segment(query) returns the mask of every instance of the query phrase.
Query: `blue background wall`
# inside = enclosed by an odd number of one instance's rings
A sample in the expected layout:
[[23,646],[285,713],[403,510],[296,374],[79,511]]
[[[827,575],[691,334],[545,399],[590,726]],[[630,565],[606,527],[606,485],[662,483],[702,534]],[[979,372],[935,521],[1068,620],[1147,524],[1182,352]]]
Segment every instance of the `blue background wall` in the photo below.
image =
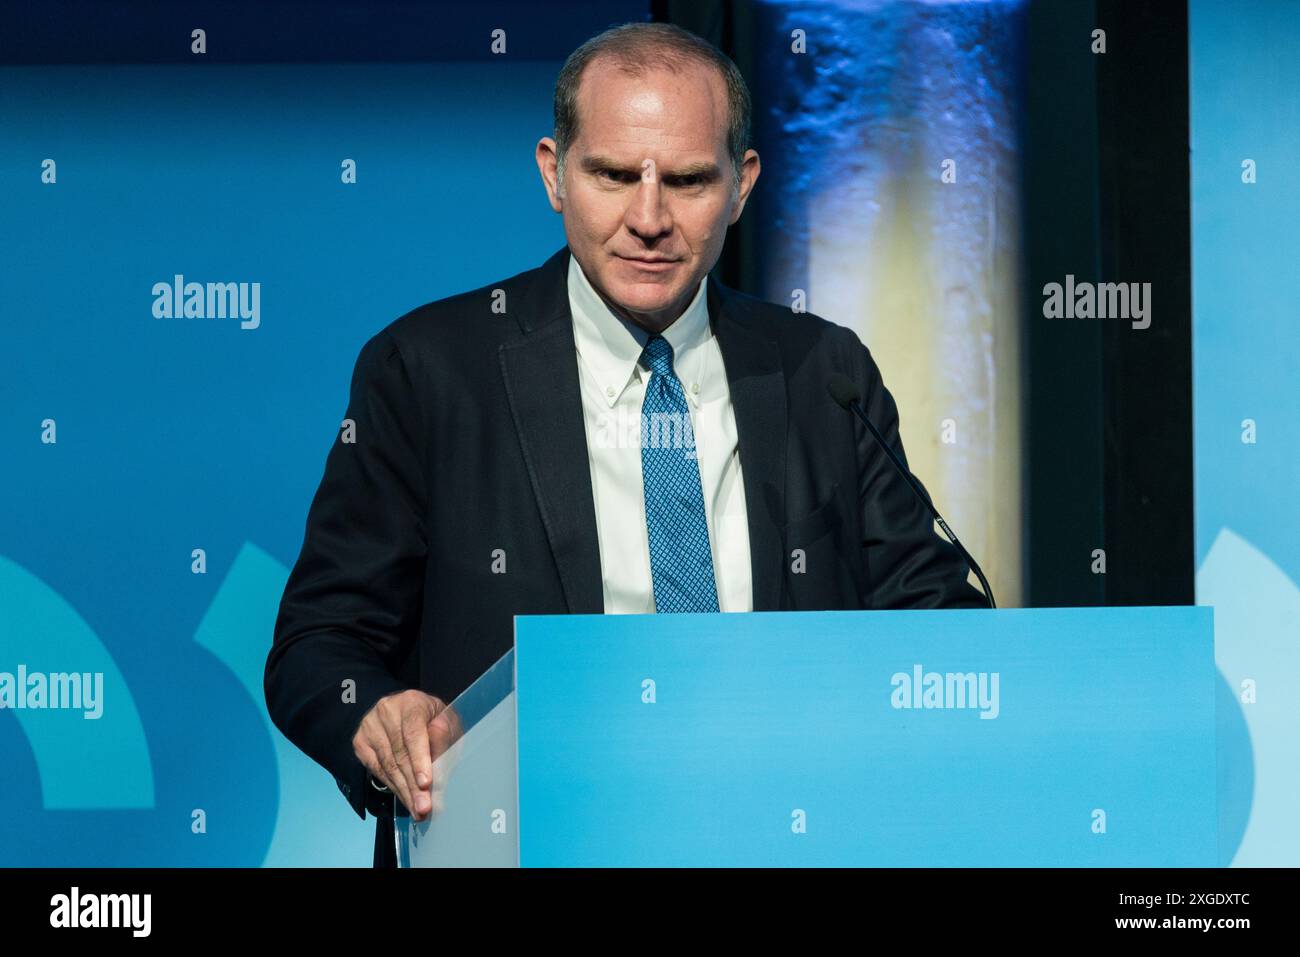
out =
[[[145,65],[0,68],[0,390],[3,394],[4,508],[0,513],[0,670],[105,671],[105,714],[97,722],[57,710],[0,714],[0,864],[369,864],[374,825],[357,820],[327,775],[274,732],[265,713],[260,680],[280,592],[302,540],[306,511],[344,410],[352,364],[362,343],[390,320],[424,302],[532,267],[564,242],[561,224],[547,204],[531,158],[535,139],[550,130],[550,99],[558,62],[488,61],[451,64],[181,66]],[[152,285],[177,273],[193,281],[261,282],[261,325],[245,331],[235,319],[154,319]],[[41,184],[41,161],[57,160],[57,185]],[[344,158],[357,161],[357,184],[339,181]],[[57,444],[41,443],[41,422],[57,421]],[[206,550],[207,574],[190,572],[194,548]],[[207,834],[191,833],[194,809],[206,812]]]
[[[1240,822],[1220,838],[1229,860],[1239,866],[1295,866],[1300,863],[1300,821],[1296,815],[1300,762],[1296,689],[1300,687],[1300,555],[1294,507],[1300,480],[1300,423],[1296,390],[1300,380],[1300,280],[1298,276],[1300,204],[1294,165],[1300,153],[1300,6],[1282,3],[1191,0],[1190,9],[1195,468],[1197,603],[1215,606],[1217,662],[1243,713],[1250,740],[1220,748],[1221,816]],[[1256,182],[1243,181],[1245,160],[1254,160]],[[1246,421],[1254,421],[1254,441],[1249,443]]]

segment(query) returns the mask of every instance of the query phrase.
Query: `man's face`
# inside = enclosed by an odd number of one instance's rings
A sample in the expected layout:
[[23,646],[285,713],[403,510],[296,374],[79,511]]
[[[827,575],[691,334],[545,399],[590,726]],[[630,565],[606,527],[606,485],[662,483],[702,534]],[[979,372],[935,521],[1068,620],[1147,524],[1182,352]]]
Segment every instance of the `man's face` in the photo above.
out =
[[693,297],[699,282],[719,259],[727,227],[738,219],[760,169],[757,154],[749,150],[742,167],[740,189],[736,190],[726,142],[728,111],[725,83],[716,69],[691,63],[674,72],[657,67],[637,76],[626,75],[612,60],[596,58],[583,73],[578,94],[578,136],[568,149],[563,184],[556,182],[555,142],[547,137],[538,144],[537,157],[553,208],[562,213],[568,245],[591,283],[616,312],[655,332],[675,321]]

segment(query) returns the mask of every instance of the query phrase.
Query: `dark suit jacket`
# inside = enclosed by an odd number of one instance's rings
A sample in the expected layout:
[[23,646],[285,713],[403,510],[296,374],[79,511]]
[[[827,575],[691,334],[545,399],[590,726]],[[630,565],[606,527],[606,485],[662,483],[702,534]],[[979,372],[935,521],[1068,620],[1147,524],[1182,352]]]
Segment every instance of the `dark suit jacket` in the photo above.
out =
[[[601,567],[567,286],[567,247],[541,266],[491,286],[421,306],[378,332],[359,351],[346,416],[355,421],[355,442],[335,441],[307,519],[304,544],[284,591],[265,671],[265,694],[271,718],[287,737],[330,772],[357,814],[378,816],[375,865],[393,864],[392,801],[373,788],[350,743],[363,716],[383,695],[416,687],[449,702],[512,647],[515,614],[603,613]],[[966,581],[966,567],[860,423],[831,400],[825,383],[833,371],[851,375],[875,424],[899,451],[897,410],[868,351],[849,329],[729,290],[710,276],[707,295],[710,320],[724,358],[737,429],[747,508],[754,610],[984,607],[985,601]],[[493,550],[505,550],[508,574],[492,574]],[[804,573],[791,571],[791,551],[804,549]],[[355,702],[344,702],[342,688],[355,681]]]

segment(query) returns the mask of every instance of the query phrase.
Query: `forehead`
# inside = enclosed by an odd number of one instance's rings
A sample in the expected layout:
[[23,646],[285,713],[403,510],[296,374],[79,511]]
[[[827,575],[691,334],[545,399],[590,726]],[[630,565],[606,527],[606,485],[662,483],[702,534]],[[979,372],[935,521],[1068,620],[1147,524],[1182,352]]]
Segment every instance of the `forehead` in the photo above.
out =
[[577,97],[578,139],[584,150],[604,151],[648,149],[724,155],[729,116],[725,84],[717,69],[689,60],[674,67],[647,65],[633,76],[610,57],[597,57],[583,72]]

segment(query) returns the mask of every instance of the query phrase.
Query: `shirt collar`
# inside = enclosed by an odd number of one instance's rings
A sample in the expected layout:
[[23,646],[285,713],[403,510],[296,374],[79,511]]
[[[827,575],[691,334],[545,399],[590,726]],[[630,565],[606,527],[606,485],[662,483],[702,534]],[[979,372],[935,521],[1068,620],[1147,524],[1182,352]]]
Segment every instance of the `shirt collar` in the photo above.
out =
[[[644,329],[615,315],[597,293],[574,256],[570,256],[568,275],[568,292],[578,353],[592,373],[607,404],[612,408],[633,379],[647,374],[637,364],[649,335]],[[707,275],[701,281],[691,302],[679,317],[661,333],[674,350],[674,368],[692,404],[697,404],[705,356],[702,347],[713,337],[709,322],[706,291]]]

